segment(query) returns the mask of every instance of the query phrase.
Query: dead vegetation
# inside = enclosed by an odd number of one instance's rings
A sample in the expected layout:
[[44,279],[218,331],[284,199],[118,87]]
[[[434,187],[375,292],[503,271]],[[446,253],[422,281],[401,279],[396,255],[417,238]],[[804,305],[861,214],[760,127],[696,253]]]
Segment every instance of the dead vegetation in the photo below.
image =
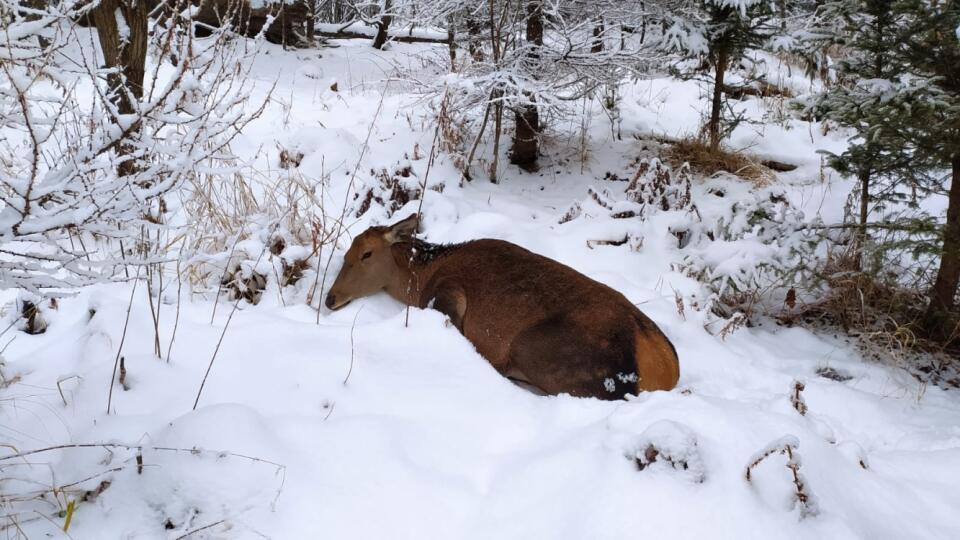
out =
[[[65,444],[23,451],[8,445],[6,446],[14,452],[0,457],[0,481],[5,488],[0,495],[0,506],[5,512],[0,518],[0,532],[19,539],[20,526],[34,521],[64,519],[62,529],[67,532],[73,516],[83,504],[92,503],[105,494],[127,470],[134,470],[138,476],[144,474],[146,461],[161,454],[181,456],[185,459],[205,458],[220,461],[240,461],[274,468],[274,476],[279,480],[269,507],[274,508],[284,488],[286,468],[284,464],[253,456],[228,451],[191,448],[156,446],[105,442]],[[26,481],[14,472],[24,465],[37,466],[50,465],[36,459],[42,455],[66,452],[97,451],[104,453],[101,470],[79,479],[65,482],[54,475],[52,465],[50,481]],[[178,526],[167,516],[160,524],[168,531]],[[206,527],[201,527],[178,538],[183,538]],[[123,454],[132,454],[132,458],[125,458]]]
[[22,321],[22,328],[25,333],[32,335],[43,334],[47,328],[47,322],[43,316],[38,303],[27,299],[21,299],[19,309]]
[[[919,329],[926,298],[915,288],[908,288],[898,282],[897,276],[861,270],[852,248],[830,253],[820,270],[825,292],[816,296],[818,300],[799,305],[793,310],[787,310],[777,318],[784,324],[801,324],[823,328],[839,328],[854,339],[863,354],[871,360],[893,364],[905,369],[920,381],[946,388],[960,388],[960,341],[957,329],[946,341],[925,336]],[[822,377],[835,378],[831,371],[818,372]],[[848,380],[841,377],[833,380]]]
[[757,81],[749,85],[735,85],[723,84],[723,92],[731,99],[741,100],[747,97],[774,97],[791,98],[795,97],[793,92],[788,88],[780,86],[764,81]]
[[422,193],[418,182],[408,180],[414,176],[412,168],[409,164],[398,164],[390,170],[383,168],[376,170],[371,170],[370,175],[377,181],[362,194],[358,193],[354,195],[354,200],[360,200],[355,216],[359,217],[366,213],[374,203],[386,209],[388,217],[412,200],[416,200],[421,197]]
[[796,503],[800,506],[801,517],[810,517],[816,515],[818,511],[816,500],[810,491],[809,486],[800,471],[801,463],[800,457],[797,451],[799,442],[795,437],[787,436],[771,443],[764,449],[753,456],[745,469],[745,477],[747,482],[751,482],[753,475],[753,470],[769,457],[775,454],[783,454],[787,459],[786,467],[790,470],[793,484]]
[[722,172],[726,172],[760,185],[767,185],[775,180],[775,173],[759,159],[744,153],[727,150],[722,148],[713,150],[706,141],[695,137],[688,137],[670,142],[663,151],[663,158],[674,167],[679,167],[686,163],[695,173],[705,176],[710,176]]
[[793,387],[790,396],[791,403],[794,408],[801,416],[805,416],[808,410],[808,407],[803,397],[802,393],[805,388],[805,384],[799,381],[794,381]]
[[638,470],[642,471],[654,463],[659,461],[667,464],[674,469],[687,471],[690,467],[685,457],[681,456],[675,456],[660,450],[653,444],[649,444],[642,452],[638,452],[634,460]]

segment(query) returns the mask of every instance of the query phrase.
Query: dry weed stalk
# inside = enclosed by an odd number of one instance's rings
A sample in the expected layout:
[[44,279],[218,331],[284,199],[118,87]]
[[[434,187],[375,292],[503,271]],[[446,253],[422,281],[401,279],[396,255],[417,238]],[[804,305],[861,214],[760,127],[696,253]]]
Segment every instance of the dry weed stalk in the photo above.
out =
[[[8,445],[15,452],[0,457],[0,471],[8,467],[37,465],[29,457],[61,450],[102,449],[112,453],[116,450],[125,450],[134,452],[134,465],[139,475],[143,473],[145,452],[169,453],[211,457],[218,460],[226,458],[232,458],[275,467],[275,475],[279,476],[280,480],[271,503],[271,509],[275,509],[278,500],[284,488],[286,465],[258,457],[222,450],[208,450],[195,447],[191,448],[152,446],[134,444],[104,443],[72,443],[22,451]],[[79,486],[90,481],[125,470],[128,466],[122,465],[104,470],[79,480],[60,485],[53,481],[52,485],[25,492],[4,494],[2,498],[3,503],[9,505],[40,500],[56,505],[61,509],[49,516],[33,511],[36,516],[23,519],[20,513],[14,511],[0,517],[5,519],[9,522],[0,526],[0,531],[13,528],[21,530],[21,535],[26,538],[18,524],[44,519],[62,518],[69,494],[75,492],[71,499],[75,502],[92,502],[113,485],[109,478],[102,481],[92,489],[75,489]]]
[[794,381],[793,387],[790,396],[791,404],[800,415],[805,416],[808,410],[808,408],[802,395],[802,392],[805,388],[805,384],[799,381]]
[[[426,191],[427,181],[437,153],[437,143],[440,132],[440,123],[439,119],[435,130],[429,153],[429,157],[425,173],[420,188],[420,198],[416,214],[416,225],[415,230],[419,228],[422,215],[422,209]],[[404,327],[408,327],[409,323],[410,305],[406,306]],[[407,288],[408,294],[413,285],[413,273],[408,283]],[[412,263],[415,253],[411,251],[410,262]]]
[[[222,330],[197,393],[192,410],[196,410],[206,382],[210,373],[227,331],[234,315],[238,309],[239,304],[243,297],[238,297],[235,301]],[[255,269],[268,249],[268,245],[265,244],[254,265]],[[275,231],[280,222],[277,221],[271,234]]]
[[811,517],[818,513],[816,501],[800,471],[801,460],[798,453],[799,441],[790,435],[769,444],[765,449],[755,455],[750,461],[745,470],[745,478],[749,483],[752,479],[752,470],[770,456],[778,453],[787,456],[786,466],[791,472],[792,480],[796,500],[801,509],[801,517]]
[[141,266],[137,266],[137,274],[134,279],[127,308],[121,337],[114,363],[108,395],[108,400],[106,414],[110,415],[113,391],[117,377],[117,372],[121,357],[121,355],[127,332],[134,296],[139,280]]
[[[339,216],[336,220],[336,230],[333,237],[327,260],[322,273],[322,278],[319,282],[319,292],[323,292],[335,249],[344,230],[343,224],[347,211],[351,195],[358,171],[362,164],[362,160],[369,146],[369,141],[383,107],[387,86],[384,86],[379,99],[377,108],[369,126],[368,130],[355,166],[351,175],[344,198],[342,207]],[[308,296],[309,303],[311,303],[318,290],[318,281],[315,276],[314,284]],[[318,249],[317,270],[316,277],[320,276],[319,270],[322,254]],[[322,305],[317,305],[316,324],[319,325]]]
[[749,317],[742,312],[737,312],[732,315],[724,326],[723,326],[718,334],[721,340],[725,340],[728,336],[737,330],[747,325],[749,321]]

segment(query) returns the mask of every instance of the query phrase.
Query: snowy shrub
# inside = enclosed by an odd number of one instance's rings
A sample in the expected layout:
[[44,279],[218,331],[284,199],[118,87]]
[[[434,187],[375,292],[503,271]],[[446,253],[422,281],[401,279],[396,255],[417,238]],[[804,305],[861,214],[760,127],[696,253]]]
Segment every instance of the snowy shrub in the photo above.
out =
[[657,468],[679,471],[695,483],[702,483],[705,479],[706,471],[697,446],[697,438],[693,431],[681,424],[666,420],[661,420],[650,426],[630,443],[625,455],[634,462],[640,471]]
[[627,200],[644,205],[639,216],[645,216],[649,208],[663,211],[676,210],[695,209],[691,195],[691,176],[689,167],[686,163],[674,172],[658,159],[642,160],[637,172],[626,189]]
[[145,85],[125,84],[125,75],[102,67],[97,55],[81,49],[90,42],[71,21],[88,15],[97,4],[78,1],[40,3],[23,0],[1,0],[0,13],[4,23],[0,35],[0,173],[0,248],[0,288],[17,287],[37,292],[113,277],[131,257],[146,258],[145,238],[164,223],[167,206],[162,196],[193,176],[201,165],[211,173],[227,144],[262,109],[247,110],[250,83],[244,82],[250,54],[231,44],[224,29],[199,42],[169,20],[154,24],[148,51],[156,68]]
[[702,221],[691,231],[700,238],[691,242],[681,266],[684,271],[704,283],[710,296],[710,308],[719,315],[727,317],[742,311],[748,318],[759,311],[783,304],[792,287],[801,285],[815,258],[819,238],[811,233],[802,213],[789,202],[782,187],[751,187],[730,178],[721,177],[707,181],[706,188],[697,202]]
[[397,210],[412,200],[418,199],[422,193],[420,183],[409,163],[397,163],[388,170],[387,168],[374,169],[370,171],[371,182],[360,191],[354,194],[354,198],[358,203],[355,213],[356,217],[360,217],[368,211],[374,203],[385,208],[387,217],[391,216]]
[[[573,203],[558,221],[563,223],[582,217],[585,208],[599,206],[610,218],[650,220],[656,216],[676,239],[680,257],[676,267],[703,283],[708,301],[697,303],[729,321],[724,334],[750,322],[753,315],[796,302],[796,289],[805,289],[819,259],[817,250],[823,237],[815,233],[817,225],[807,222],[802,212],[791,204],[782,188],[751,184],[729,174],[718,175],[695,183],[687,164],[675,170],[657,159],[644,159],[637,164],[637,170],[621,196],[604,187],[589,187],[587,199]],[[641,239],[628,238],[632,247],[642,245]],[[626,242],[601,242],[616,245]]]

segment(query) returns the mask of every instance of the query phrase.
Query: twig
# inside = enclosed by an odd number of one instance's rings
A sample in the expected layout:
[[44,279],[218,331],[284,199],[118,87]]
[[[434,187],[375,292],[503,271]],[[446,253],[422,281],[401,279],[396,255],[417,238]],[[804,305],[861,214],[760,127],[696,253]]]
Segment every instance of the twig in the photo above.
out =
[[62,389],[61,384],[66,381],[73,379],[81,379],[80,375],[74,375],[58,379],[56,384],[61,398],[63,402],[65,407],[69,405],[68,404]]
[[[369,146],[369,141],[383,106],[387,86],[384,86],[375,114],[371,122],[358,159],[350,178],[344,198],[343,206],[337,224],[337,231],[333,239],[331,248],[325,265],[320,283],[320,293],[324,289],[327,276],[335,249],[342,233],[343,223],[353,186],[363,158]],[[313,297],[317,291],[317,279],[320,275],[319,270],[320,261],[322,256],[322,251],[318,251],[318,257],[317,266],[318,272],[315,277],[315,281],[309,296]],[[322,299],[318,304],[316,319],[316,324],[319,325],[320,319],[320,313],[322,309]]]
[[[427,183],[431,169],[435,159],[436,153],[436,145],[439,134],[439,120],[436,127],[433,140],[431,145],[429,158],[423,180],[421,184],[420,195],[416,216],[416,226],[414,230],[419,229],[422,213],[422,207],[426,192]],[[405,328],[409,326],[410,305],[408,304],[406,308],[404,326]],[[415,277],[412,271],[408,284],[408,294],[412,286],[412,282]],[[414,255],[413,249],[411,250],[411,262]]]
[[125,391],[129,389],[126,382],[127,371],[125,365],[125,357],[121,355],[120,360],[120,375],[118,381],[121,386]]
[[350,337],[350,343],[351,347],[350,354],[350,363],[349,367],[348,372],[343,382],[343,384],[345,387],[352,373],[354,362],[355,351],[354,348],[354,331],[357,319],[362,311],[362,305],[356,313],[351,326]]
[[177,295],[177,302],[174,323],[171,338],[168,344],[166,355],[166,362],[169,364],[172,347],[174,343],[178,327],[181,307],[182,276],[180,267],[182,259],[182,254],[184,243],[181,247],[177,262],[176,271],[178,280]]
[[228,257],[221,280],[217,287],[217,291],[212,311],[210,324],[213,324],[220,294],[223,287],[222,284],[226,279],[236,247],[243,233],[246,224],[245,222],[241,224],[241,228],[238,232],[230,251]]
[[[204,387],[218,353],[222,344],[224,337],[232,319],[238,308],[243,296],[238,296],[225,323],[199,388],[196,397],[192,410],[196,410]],[[256,269],[269,247],[268,243],[265,243],[261,251],[252,268]],[[280,219],[274,225],[268,237],[274,233],[280,224]]]
[[808,408],[802,395],[802,392],[805,388],[805,384],[799,381],[794,381],[794,385],[791,394],[791,403],[800,415],[805,416],[807,412]]
[[134,296],[138,282],[141,266],[137,266],[137,274],[134,279],[134,283],[131,292],[120,342],[118,348],[112,373],[110,386],[108,394],[107,415],[109,415],[111,409],[113,389],[115,382],[122,350],[127,332],[132,305]]
[[154,334],[154,352],[157,358],[161,359],[161,350],[159,328],[159,309],[160,311],[159,298],[156,307],[155,306],[153,295],[153,279],[154,265],[147,266],[146,283],[146,288],[148,299],[148,303],[152,319]]
[[194,529],[180,536],[178,536],[176,540],[180,540],[199,532],[216,526],[224,523],[227,520],[223,519],[205,526]]

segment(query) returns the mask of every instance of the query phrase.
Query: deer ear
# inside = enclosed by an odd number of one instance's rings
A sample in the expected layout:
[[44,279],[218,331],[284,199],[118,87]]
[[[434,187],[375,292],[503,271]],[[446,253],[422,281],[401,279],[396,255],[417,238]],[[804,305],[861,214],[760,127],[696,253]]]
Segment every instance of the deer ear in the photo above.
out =
[[412,214],[411,216],[391,226],[386,232],[384,236],[387,241],[392,244],[400,242],[410,241],[417,230],[419,220],[417,214]]

